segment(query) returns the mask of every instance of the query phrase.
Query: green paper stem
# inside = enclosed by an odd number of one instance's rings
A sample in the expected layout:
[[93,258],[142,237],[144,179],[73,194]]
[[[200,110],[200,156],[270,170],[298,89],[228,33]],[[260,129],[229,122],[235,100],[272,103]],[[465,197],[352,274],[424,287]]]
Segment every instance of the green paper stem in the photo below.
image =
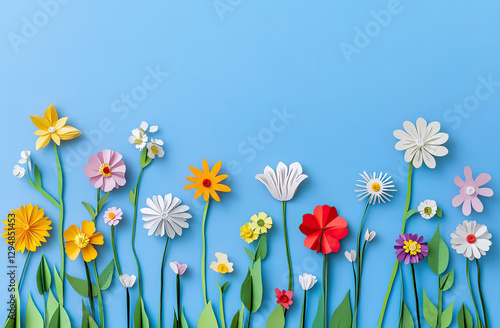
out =
[[129,288],[126,288],[127,302],[127,328],[130,328],[130,299]]
[[91,309],[91,313],[93,318],[95,318],[95,311],[93,297],[92,284],[90,274],[90,272],[86,261],[82,259],[84,263],[87,280],[88,296]]
[[[381,328],[383,322],[388,301],[391,294],[394,282],[398,269],[399,264],[399,260],[396,259],[394,265],[391,275],[388,288],[384,299],[381,312],[378,323],[377,328]],[[404,234],[406,222],[406,216],[409,209],[410,202],[411,198],[412,174],[413,164],[413,159],[409,164],[408,178],[407,183],[407,193],[406,197],[404,213],[403,212],[402,234]]]
[[483,311],[483,316],[485,324],[485,328],[489,328],[489,323],[486,308],[485,302],[483,296],[481,285],[480,271],[480,267],[478,259],[476,259],[477,269],[478,283],[478,287],[481,303]]
[[[160,291],[159,310],[159,328],[163,327],[162,326],[162,309],[163,289],[163,277],[164,273],[163,273],[166,256],[167,252],[168,244],[170,238],[167,235],[167,238],[165,246],[162,260],[161,264],[160,279]],[[179,315],[179,322],[180,320],[180,312]]]
[[205,234],[207,214],[209,205],[209,202],[210,198],[208,198],[206,202],[203,215],[202,226],[202,245],[201,266],[201,273],[202,287],[204,302],[205,306],[208,303],[207,300],[206,275],[206,242],[206,238]]
[[473,301],[474,306],[477,320],[477,325],[478,327],[480,323],[482,327],[483,326],[482,323],[479,313],[476,301],[473,293],[472,288],[470,281],[469,266],[469,259],[466,258],[466,273],[468,285],[471,297]]
[[286,219],[286,201],[282,201],[283,217],[283,225],[285,244],[289,271],[288,284],[288,291],[293,291],[293,271],[291,261],[290,249],[289,245],[287,228]]
[[324,254],[323,267],[323,285],[324,305],[324,328],[328,328],[327,319],[327,305],[328,297],[327,299],[328,283],[328,258],[327,254]]
[[139,298],[143,297],[142,296],[142,288],[141,275],[140,266],[137,254],[135,248],[135,239],[136,231],[137,215],[138,195],[139,187],[142,175],[144,168],[141,167],[141,168],[137,182],[134,192],[134,214],[133,218],[132,239],[132,248],[134,255],[136,263],[138,274],[138,278],[137,278],[139,286]]
[[63,235],[64,217],[63,187],[63,175],[62,171],[61,162],[58,153],[57,145],[54,142],[54,149],[57,166],[58,176],[58,186],[59,204],[58,209],[59,207],[59,225],[58,229],[59,237],[59,243],[61,255],[61,267],[60,276],[62,283],[62,292],[59,297],[59,301],[62,307],[64,305],[63,301],[64,295],[65,268],[65,256]]
[[179,320],[177,320],[177,328],[181,328],[181,315],[182,315],[180,311],[181,311],[180,300],[180,292],[181,288],[180,281],[180,276],[178,273],[176,276],[176,287],[177,295],[176,299],[177,307],[177,312]]
[[[361,279],[361,251],[360,253],[361,245],[361,235],[365,218],[370,202],[370,197],[368,197],[366,204],[360,224],[358,231],[357,239],[356,250],[358,257],[357,266],[358,278],[355,277],[355,296],[354,311],[352,327],[355,328],[357,327],[357,310],[359,302],[360,292],[359,286]],[[353,269],[354,271],[354,266]]]
[[220,306],[220,312],[221,324],[221,328],[225,328],[226,327],[225,322],[224,306],[223,301],[223,293],[222,289],[223,283],[223,275],[222,273],[221,279],[221,283],[219,288],[220,294],[220,300],[219,298]]
[[414,266],[414,264],[410,262],[412,277],[414,290],[416,307],[416,311],[418,326],[418,328],[421,328],[421,323],[419,307],[418,292],[416,281]]
[[19,281],[19,289],[21,289],[22,284],[24,276],[25,271],[31,254],[31,251],[28,250],[25,261],[23,267]]
[[111,226],[111,242],[113,253],[115,266],[117,270],[118,276],[120,276],[122,275],[120,266],[117,254],[115,242],[115,227],[113,226]]
[[441,320],[442,314],[442,300],[443,292],[440,286],[441,275],[439,274],[437,275],[438,279],[438,309],[437,326],[435,327],[441,327],[441,323],[442,319]]
[[99,280],[99,277],[97,269],[95,259],[93,262],[92,260],[93,266],[96,282],[97,289],[98,303],[99,309],[99,313],[101,328],[103,328],[105,327],[104,316],[104,312],[102,298]]
[[100,193],[100,188],[96,188],[97,190],[97,199],[96,206],[93,219],[92,221],[95,223],[99,210]]
[[303,302],[301,315],[300,328],[305,328],[305,324],[306,308],[306,296],[307,292],[308,291],[304,290]]

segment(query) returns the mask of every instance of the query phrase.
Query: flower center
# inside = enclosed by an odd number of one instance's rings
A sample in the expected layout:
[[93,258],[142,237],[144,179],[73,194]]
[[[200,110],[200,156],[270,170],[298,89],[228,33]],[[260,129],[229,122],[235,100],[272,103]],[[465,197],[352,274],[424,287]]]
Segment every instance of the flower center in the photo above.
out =
[[423,147],[425,143],[422,139],[418,139],[416,142],[417,146],[419,147]]
[[405,253],[409,253],[411,255],[416,255],[416,254],[421,252],[421,245],[417,243],[418,242],[411,240],[407,240],[409,241],[405,241],[405,246],[404,244],[403,248],[405,251]]
[[84,235],[86,234],[80,232],[80,233],[77,234],[74,241],[76,246],[81,249],[87,247],[90,241],[90,240],[87,235]]
[[204,179],[202,184],[203,184],[204,187],[208,187],[207,188],[211,186],[211,182],[210,179]]
[[474,194],[475,194],[476,191],[474,187],[470,186],[471,187],[467,187],[466,191],[467,195],[472,196]]
[[56,131],[56,128],[52,126],[48,128],[48,132],[53,133]]
[[432,212],[432,208],[430,207],[425,207],[424,209],[424,213],[428,215],[430,215]]
[[167,212],[162,212],[161,214],[161,218],[164,219],[166,219],[168,216]]
[[381,188],[379,183],[376,182],[371,185],[371,189],[376,192],[378,192],[380,189]]
[[287,295],[282,295],[280,298],[280,302],[282,303],[286,303],[290,300],[289,299]]
[[244,232],[244,236],[247,238],[248,238],[252,237],[253,233],[251,230],[247,230]]
[[151,152],[155,155],[159,154],[158,153],[158,148],[157,146],[153,144],[151,147]]
[[25,230],[29,230],[30,227],[29,224],[28,225],[27,223],[23,225],[23,229]]
[[99,173],[103,175],[105,177],[109,177],[111,174],[112,173],[110,169],[110,165],[108,163],[104,163],[100,165]]
[[217,268],[219,272],[220,273],[224,274],[227,273],[228,269],[226,265],[227,264],[222,263],[220,264],[219,264]]
[[108,216],[109,219],[112,220],[116,217],[114,213],[109,213]]
[[265,225],[265,221],[263,219],[259,219],[257,222],[257,224],[259,227],[263,227]]
[[469,234],[468,236],[467,234],[466,241],[470,244],[474,244],[476,241],[476,236],[473,234]]

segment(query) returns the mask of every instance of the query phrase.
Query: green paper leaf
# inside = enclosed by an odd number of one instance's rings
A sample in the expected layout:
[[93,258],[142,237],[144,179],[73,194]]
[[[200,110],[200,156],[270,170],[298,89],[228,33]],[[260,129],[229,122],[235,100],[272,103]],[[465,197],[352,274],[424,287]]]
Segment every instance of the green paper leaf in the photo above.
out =
[[260,307],[262,302],[263,290],[262,278],[261,267],[261,260],[259,257],[254,264],[251,269],[251,276],[252,282],[251,286],[252,290],[252,314],[258,311]]
[[140,164],[142,168],[144,168],[148,166],[151,163],[152,159],[147,156],[148,150],[145,146],[141,153],[140,158]]
[[15,282],[15,306],[15,311],[16,315],[15,326],[17,328],[21,328],[21,300],[19,294],[19,287],[18,282]]
[[427,257],[429,266],[435,274],[439,275],[445,272],[448,266],[449,260],[449,251],[448,247],[442,238],[439,229],[439,224],[434,235],[430,240],[428,244],[429,252]]
[[454,301],[452,301],[452,302],[448,307],[447,309],[442,312],[441,317],[441,321],[440,328],[446,328],[450,326],[453,318],[453,309]]
[[82,299],[82,322],[81,327],[84,328],[98,328],[98,326],[97,324],[90,314],[83,301]]
[[[49,318],[49,323],[51,320],[55,313],[59,311],[59,304],[52,293],[52,292],[49,288],[47,302],[46,308],[47,308],[46,318]],[[57,321],[58,323],[59,316],[58,314],[57,317]]]
[[407,212],[406,213],[405,218],[407,219],[414,215],[414,214],[418,213],[418,211],[413,209],[411,209]]
[[403,300],[402,305],[402,310],[400,319],[399,323],[398,328],[414,328],[414,322],[411,314],[405,302]]
[[241,300],[246,308],[250,311],[251,311],[252,301],[252,280],[250,268],[247,273],[247,275],[242,285],[240,294]]
[[247,255],[250,259],[250,260],[254,261],[255,259],[254,255],[248,248],[244,247],[245,251]]
[[442,217],[443,216],[443,212],[441,208],[439,207],[437,207],[436,214],[438,217]]
[[230,328],[242,328],[237,324],[239,324],[239,320],[240,310],[238,310],[235,315],[234,315],[232,320],[231,323]]
[[461,328],[472,328],[474,327],[473,323],[473,319],[471,314],[468,310],[464,303],[463,303],[461,308],[460,309],[457,317],[458,327]]
[[429,299],[426,293],[424,287],[423,292],[423,311],[425,320],[431,327],[435,328],[437,324],[438,313],[438,309],[437,308]]
[[178,324],[177,314],[176,313],[174,309],[173,313],[174,311],[174,317],[173,326],[171,327],[176,328],[177,328]]
[[133,206],[135,202],[135,193],[131,188],[129,195],[129,199],[132,204]]
[[99,285],[101,290],[105,290],[108,289],[111,284],[113,276],[114,270],[114,259],[112,259],[108,265],[101,273],[99,276]]
[[349,295],[351,290],[349,290],[343,300],[339,307],[335,310],[330,323],[330,328],[347,328],[351,327],[352,321],[352,317],[350,299]]
[[202,312],[197,324],[197,328],[217,328],[219,327],[217,321],[213,308],[210,300],[205,306],[204,310]]
[[59,301],[61,301],[63,297],[63,283],[57,270],[54,263],[54,278],[56,289],[56,291]]
[[82,201],[82,203],[87,210],[89,214],[92,218],[95,218],[95,214],[96,215],[94,210],[91,205],[87,203]]
[[100,212],[104,205],[110,193],[111,192],[107,192],[104,196],[100,198],[98,204],[96,212],[97,215]]
[[61,327],[60,322],[60,317],[59,313],[60,311],[59,307],[57,307],[55,312],[51,315],[49,321],[48,328],[57,328]]
[[182,306],[181,307],[181,319],[180,317],[181,323],[181,327],[184,328],[189,328],[187,321],[185,317],[184,312]]
[[[72,276],[66,273],[65,274],[65,275],[68,281],[75,291],[80,295],[84,297],[88,297],[88,284],[86,280],[83,280]],[[92,294],[94,297],[97,296],[97,291],[98,293],[97,287],[96,285],[92,283]]]
[[221,292],[224,293],[226,290],[229,284],[229,281],[225,282],[221,288]]
[[313,322],[312,327],[313,328],[321,328],[325,327],[324,316],[324,299],[322,294],[320,292],[317,310],[316,315]]
[[26,313],[26,321],[25,323],[27,328],[44,328],[44,323],[43,318],[33,302],[31,295],[31,293],[29,293],[29,297],[28,302]]
[[34,168],[34,175],[35,185],[40,188],[42,183],[41,176],[38,166],[35,163]]
[[134,328],[149,328],[149,320],[146,313],[143,300],[141,296],[140,295],[137,301],[134,313]]
[[71,327],[71,322],[69,317],[66,311],[63,306],[59,304],[59,318],[60,326],[58,327]]
[[268,319],[266,324],[266,328],[284,328],[285,324],[285,318],[283,308],[282,306],[278,304],[278,305],[271,313]]
[[454,270],[453,268],[450,272],[444,275],[440,278],[439,287],[442,291],[445,291],[449,289],[453,286],[454,282]]
[[259,259],[263,260],[266,258],[267,254],[267,234],[261,234],[259,240],[259,241],[255,254],[255,259]]
[[36,278],[38,291],[40,295],[42,295],[46,292],[47,292],[50,287],[51,283],[51,274],[44,255],[42,255],[38,269]]

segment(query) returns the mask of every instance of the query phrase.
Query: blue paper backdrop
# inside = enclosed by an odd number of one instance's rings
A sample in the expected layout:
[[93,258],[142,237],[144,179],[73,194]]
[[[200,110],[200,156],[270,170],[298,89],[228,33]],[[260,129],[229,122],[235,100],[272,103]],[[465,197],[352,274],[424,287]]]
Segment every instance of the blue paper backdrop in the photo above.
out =
[[[437,169],[422,168],[415,171],[412,209],[427,198],[435,199],[443,209],[445,217],[428,221],[414,216],[407,228],[430,239],[439,222],[445,241],[464,218],[460,209],[451,207],[451,200],[458,191],[452,180],[469,164],[475,176],[486,171],[494,177],[488,186],[498,191],[499,172],[497,145],[499,138],[500,74],[499,1],[454,1],[426,2],[402,0],[360,2],[338,1],[258,1],[240,0],[192,1],[91,2],[45,0],[30,2],[4,2],[0,15],[0,98],[3,156],[0,165],[3,189],[0,205],[3,212],[30,202],[41,205],[57,227],[57,210],[23,181],[10,174],[21,150],[29,149],[43,173],[45,187],[55,194],[56,174],[52,146],[37,152],[29,114],[41,115],[50,103],[84,134],[76,140],[63,143],[61,151],[65,174],[66,227],[89,217],[80,201],[94,202],[95,192],[82,171],[88,157],[106,148],[122,152],[127,165],[127,186],[111,194],[108,204],[124,209],[124,221],[117,227],[118,251],[124,272],[137,273],[130,247],[132,208],[127,197],[138,176],[138,151],[126,141],[131,131],[143,120],[160,125],[158,136],[165,141],[166,156],[146,169],[138,198],[141,206],[150,195],[173,193],[191,207],[191,227],[169,245],[168,258],[189,264],[188,272],[182,278],[185,311],[190,325],[194,327],[202,308],[200,272],[202,201],[193,199],[193,191],[183,190],[191,166],[200,167],[203,157],[212,165],[221,159],[233,192],[222,195],[221,203],[211,203],[207,228],[209,264],[217,251],[227,252],[235,267],[225,299],[227,322],[240,307],[239,290],[249,264],[238,229],[256,212],[264,211],[273,217],[275,224],[269,235],[269,255],[264,264],[264,299],[261,311],[254,315],[252,327],[262,327],[275,304],[274,288],[285,288],[287,275],[280,205],[254,177],[268,165],[300,161],[308,177],[287,209],[295,276],[307,272],[320,276],[322,257],[302,245],[304,237],[298,229],[302,216],[321,204],[335,205],[349,223],[350,233],[342,242],[341,253],[330,256],[330,315],[353,284],[350,266],[342,252],[352,249],[363,208],[353,191],[359,171],[384,171],[392,175],[398,190],[392,203],[371,208],[365,226],[377,232],[377,237],[367,250],[359,321],[361,327],[375,327],[394,260],[393,244],[399,232],[405,197],[407,168],[402,153],[395,150],[393,133],[406,120],[414,121],[420,116],[442,122],[442,130],[450,134],[449,155],[437,161]],[[500,209],[497,196],[484,200],[485,211],[467,218],[487,224],[493,235],[493,246],[482,262],[485,295],[493,328],[500,325],[498,267],[499,254],[496,241],[500,232],[496,215]],[[138,221],[137,248],[142,266],[146,307],[153,326],[157,327],[159,274],[164,239],[149,236]],[[55,229],[49,239],[32,257],[21,294],[25,306],[30,291],[39,309],[43,309],[42,297],[36,292],[35,272],[42,253],[59,268],[59,247]],[[454,322],[462,301],[473,311],[465,277],[465,258],[452,251],[450,266],[456,269],[456,285],[443,296],[445,306],[455,299]],[[115,275],[111,289],[104,293],[107,327],[125,327],[125,292]],[[425,262],[416,266],[420,292],[424,286],[434,303],[437,298],[437,280]],[[165,273],[164,325],[171,325],[175,283],[174,275],[167,265]],[[81,299],[66,282],[66,307],[75,326],[80,326]],[[99,217],[98,228],[105,236],[106,245],[99,248],[98,266],[102,270],[112,257],[109,229]],[[395,284],[384,327],[395,327],[398,314],[399,284]],[[287,328],[297,326],[302,296],[299,286],[288,320]],[[306,325],[311,326],[317,306],[319,284],[310,292]],[[217,274],[208,270],[208,293],[218,311]],[[84,278],[82,261],[67,261],[67,273]],[[413,313],[414,305],[408,268],[404,268],[407,288],[406,300]],[[7,277],[0,274],[0,302],[5,309]],[[5,273],[8,248],[1,246],[0,266]],[[25,256],[19,255],[16,263],[21,266]],[[132,290],[132,300],[137,298],[137,288]]]

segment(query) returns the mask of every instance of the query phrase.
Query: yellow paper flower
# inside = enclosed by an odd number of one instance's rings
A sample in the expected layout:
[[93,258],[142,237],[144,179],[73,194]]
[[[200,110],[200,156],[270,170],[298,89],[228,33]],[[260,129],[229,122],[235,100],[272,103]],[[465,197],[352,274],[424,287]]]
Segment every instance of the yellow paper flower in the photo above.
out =
[[79,130],[66,124],[68,117],[59,118],[55,108],[52,103],[46,110],[43,117],[36,115],[30,116],[33,123],[38,129],[34,134],[39,136],[36,143],[36,150],[46,147],[51,139],[58,145],[60,145],[60,140],[70,140],[75,138],[82,134]]
[[85,262],[89,262],[93,260],[97,257],[97,252],[93,245],[104,245],[103,237],[101,233],[96,231],[95,224],[90,221],[83,221],[81,231],[76,225],[72,225],[64,232],[65,244],[65,249],[66,253],[71,260],[75,260],[81,252]]
[[[49,230],[53,229],[50,225],[53,221],[48,220],[48,216],[44,216],[44,210],[36,205],[30,204],[15,210],[11,209],[11,215],[15,215],[14,229],[15,235],[15,251],[18,252],[24,253],[25,249],[29,251],[35,251],[37,247],[41,246],[41,242],[46,242],[45,237],[49,237],[48,229]],[[7,243],[9,243],[8,237],[10,232],[12,231],[8,221],[2,221],[6,226],[4,229],[3,237],[7,239]]]
[[258,234],[267,233],[267,230],[271,228],[273,223],[272,218],[267,216],[267,214],[263,212],[259,212],[259,213],[252,216],[250,226],[252,230]]
[[252,229],[250,223],[247,223],[241,227],[240,228],[240,235],[243,240],[249,244],[258,238],[259,234]]
[[228,177],[228,175],[217,175],[221,167],[221,161],[217,162],[214,166],[210,172],[210,170],[206,159],[203,159],[203,172],[194,167],[188,167],[195,176],[196,177],[186,177],[187,180],[194,183],[188,185],[183,188],[186,189],[197,189],[194,198],[196,199],[203,195],[205,201],[209,201],[208,200],[211,195],[213,199],[219,202],[220,199],[216,191],[228,192],[232,190],[228,186],[218,183],[220,182]]
[[232,262],[228,262],[227,255],[227,254],[222,253],[219,252],[215,253],[215,257],[216,256],[218,261],[217,262],[213,261],[210,266],[210,268],[216,272],[223,274],[228,273],[230,273],[234,271]]

